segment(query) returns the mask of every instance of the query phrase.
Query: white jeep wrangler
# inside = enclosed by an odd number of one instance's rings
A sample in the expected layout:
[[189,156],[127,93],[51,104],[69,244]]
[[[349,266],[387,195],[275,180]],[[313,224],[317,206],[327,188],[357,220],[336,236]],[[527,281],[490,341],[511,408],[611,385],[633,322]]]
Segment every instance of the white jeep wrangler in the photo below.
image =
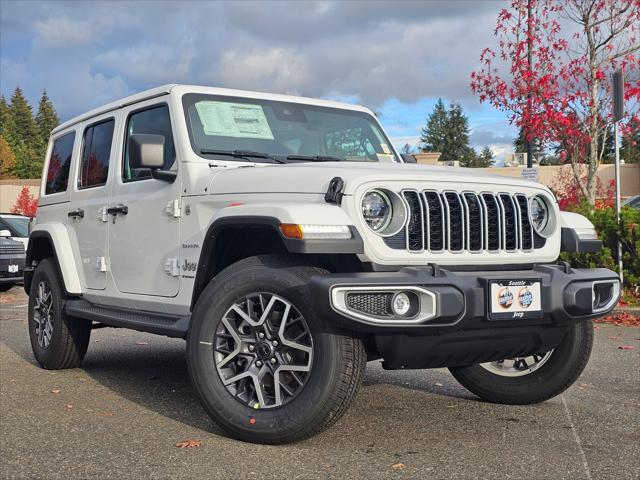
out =
[[25,289],[29,296],[29,331],[34,354],[41,367],[55,369],[78,367],[86,352],[92,326],[121,327],[186,339],[190,378],[206,410],[231,436],[252,442],[285,443],[311,436],[333,424],[352,402],[368,360],[382,359],[385,369],[448,367],[460,384],[487,401],[530,405],[561,393],[577,379],[588,361],[593,340],[592,319],[612,310],[621,292],[618,275],[606,269],[576,269],[556,261],[560,251],[597,251],[601,246],[588,219],[560,211],[552,193],[544,186],[524,180],[484,174],[473,170],[412,165],[398,155],[372,112],[363,107],[313,99],[202,87],[171,85],[153,89],[91,111],[59,126],[52,133],[45,163],[37,219],[31,231],[25,270]]

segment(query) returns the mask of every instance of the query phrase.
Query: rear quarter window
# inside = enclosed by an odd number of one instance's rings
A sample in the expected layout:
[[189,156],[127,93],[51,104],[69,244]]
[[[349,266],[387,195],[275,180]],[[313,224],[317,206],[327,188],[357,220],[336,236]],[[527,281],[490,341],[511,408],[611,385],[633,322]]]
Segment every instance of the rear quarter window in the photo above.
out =
[[83,149],[81,161],[80,174],[78,180],[78,188],[82,189],[105,185],[108,177],[109,164],[111,155],[111,148],[115,121],[110,119],[87,127],[83,136]]
[[69,173],[75,139],[75,132],[70,132],[54,141],[49,159],[46,177],[45,194],[53,194],[66,191],[68,185]]

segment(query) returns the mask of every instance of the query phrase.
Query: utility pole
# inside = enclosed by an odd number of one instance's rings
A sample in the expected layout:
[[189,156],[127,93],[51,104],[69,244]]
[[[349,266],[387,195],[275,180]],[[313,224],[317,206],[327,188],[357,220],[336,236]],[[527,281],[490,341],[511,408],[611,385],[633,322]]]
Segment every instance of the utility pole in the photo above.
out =
[[[615,184],[616,206],[616,224],[619,225],[620,221],[621,200],[620,195],[620,169],[619,146],[619,122],[624,115],[624,80],[622,70],[618,70],[613,73],[612,79],[613,87],[613,115],[615,143]],[[617,246],[618,266],[619,270],[620,282],[623,283],[623,271],[622,244],[618,236]]]
[[[527,5],[527,29],[528,33],[527,44],[528,47],[527,58],[530,76],[532,73],[532,36],[533,32],[532,17],[532,5],[534,0],[528,0]],[[527,140],[527,168],[532,168],[533,164],[533,140],[529,132],[526,132]],[[531,84],[529,87],[527,97],[528,114],[531,115],[532,106],[531,91]]]

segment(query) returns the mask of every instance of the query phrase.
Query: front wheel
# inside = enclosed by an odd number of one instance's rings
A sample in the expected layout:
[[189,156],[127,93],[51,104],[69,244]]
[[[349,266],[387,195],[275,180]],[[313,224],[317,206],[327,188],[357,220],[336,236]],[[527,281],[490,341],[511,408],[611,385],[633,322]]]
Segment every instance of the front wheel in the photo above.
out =
[[463,367],[450,368],[451,373],[461,385],[484,400],[495,403],[519,405],[539,403],[549,399],[561,393],[575,382],[584,369],[590,356],[593,342],[593,326],[591,321],[584,321],[570,327],[561,343],[552,350],[520,358],[508,359]]
[[33,353],[40,366],[46,369],[56,370],[76,367],[80,365],[86,353],[91,333],[91,322],[67,315],[65,311],[65,299],[63,285],[54,262],[50,259],[45,259],[38,264],[34,273],[29,295],[28,314],[28,322],[29,334]]
[[313,275],[323,274],[322,270],[312,267],[291,265],[286,258],[270,257],[253,257],[237,263],[219,274],[201,294],[193,313],[187,341],[188,363],[192,382],[204,407],[215,422],[233,437],[250,442],[276,444],[298,441],[318,433],[337,421],[352,402],[362,377],[367,359],[361,339],[334,332],[313,309],[307,285]]

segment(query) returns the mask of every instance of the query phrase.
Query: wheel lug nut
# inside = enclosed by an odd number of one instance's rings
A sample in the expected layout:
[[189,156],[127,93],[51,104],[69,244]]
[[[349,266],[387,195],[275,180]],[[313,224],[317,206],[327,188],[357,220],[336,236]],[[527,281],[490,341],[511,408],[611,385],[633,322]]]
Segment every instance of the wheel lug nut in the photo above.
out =
[[261,332],[261,333],[258,334],[259,338],[262,339],[265,337],[265,334]]
[[272,343],[274,347],[278,346],[278,341],[276,340],[275,339]]
[[257,362],[256,360],[256,365],[257,367],[261,367],[262,365],[262,363],[259,359]]
[[275,364],[277,360],[275,359],[277,358],[271,358],[270,362],[271,364]]
[[253,345],[249,345],[248,349],[250,349],[248,350],[252,352],[256,349],[255,348]]

